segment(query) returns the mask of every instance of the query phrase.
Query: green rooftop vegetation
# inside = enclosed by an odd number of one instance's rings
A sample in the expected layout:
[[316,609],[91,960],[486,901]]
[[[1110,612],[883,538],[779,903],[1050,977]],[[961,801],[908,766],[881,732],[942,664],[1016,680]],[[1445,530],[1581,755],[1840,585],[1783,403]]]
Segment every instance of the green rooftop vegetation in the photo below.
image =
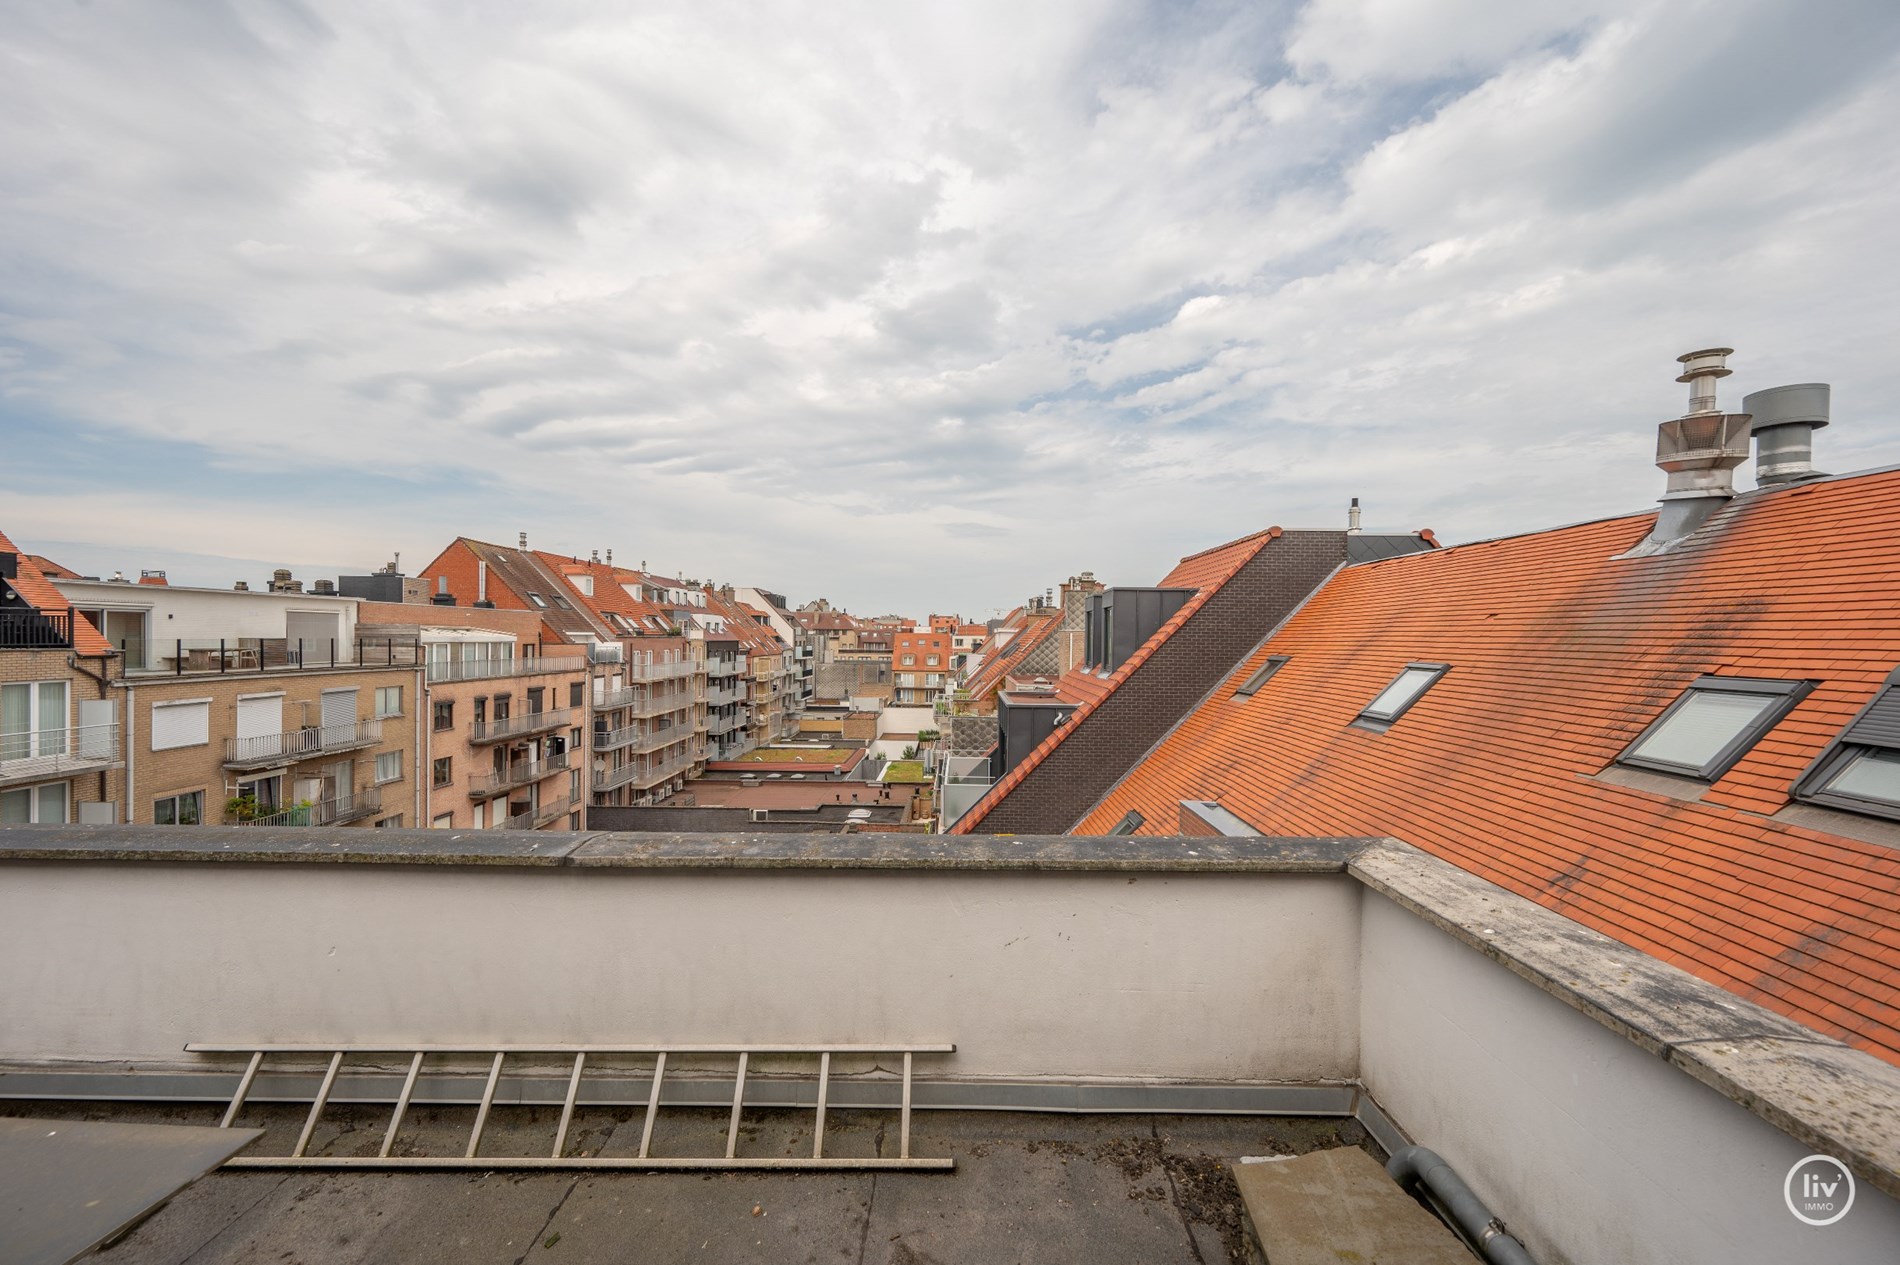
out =
[[890,783],[927,783],[930,779],[921,761],[903,761],[899,760],[888,765],[881,780]]
[[736,762],[765,763],[798,763],[827,766],[842,763],[858,752],[856,748],[811,748],[795,749],[767,748],[756,750],[739,758]]

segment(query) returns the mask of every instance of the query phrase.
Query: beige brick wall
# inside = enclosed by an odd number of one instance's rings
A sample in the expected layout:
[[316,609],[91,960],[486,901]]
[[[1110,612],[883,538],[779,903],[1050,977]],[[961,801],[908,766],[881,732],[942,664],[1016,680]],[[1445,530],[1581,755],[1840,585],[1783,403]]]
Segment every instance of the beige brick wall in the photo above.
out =
[[[63,680],[68,682],[68,712],[62,723],[69,725],[78,724],[80,701],[116,696],[110,688],[70,666],[72,653],[64,649],[0,651],[0,683],[12,683]],[[68,784],[68,814],[70,820],[76,820],[78,802],[115,799],[114,774],[109,771],[33,782],[7,783],[8,790],[63,781]],[[101,675],[114,670],[104,659],[88,658],[78,661],[88,670]]]
[[[588,669],[560,673],[529,674],[463,682],[439,682],[428,685],[428,710],[423,717],[426,757],[419,774],[429,793],[426,817],[415,825],[427,826],[446,814],[453,828],[472,828],[476,801],[469,794],[471,777],[493,771],[496,749],[532,748],[535,758],[546,756],[549,734],[532,740],[477,744],[471,740],[475,699],[508,695],[512,715],[526,714],[528,688],[544,688],[547,710],[570,710],[574,717],[559,735],[571,739],[573,730],[580,730],[580,746],[571,748],[570,767],[587,776],[591,696]],[[557,770],[539,781],[539,803],[548,804],[567,797],[572,779],[567,770]],[[446,730],[434,731],[432,717],[435,702],[453,702],[453,726]],[[497,810],[505,817],[510,795],[483,801],[483,828],[493,826]],[[442,757],[451,760],[449,785],[433,787],[433,761]],[[579,706],[571,704],[573,685],[581,685]],[[526,799],[526,786],[510,792],[515,799]],[[566,829],[564,818],[545,829]],[[583,780],[582,799],[586,802],[586,787]]]
[[[357,687],[357,719],[370,719],[374,713],[376,688],[398,685],[403,689],[403,714],[384,718],[380,742],[356,751],[304,761],[282,769],[284,803],[295,803],[297,779],[318,776],[325,766],[349,758],[353,766],[351,794],[375,785],[376,756],[386,752],[402,752],[401,778],[382,785],[382,810],[355,824],[372,825],[378,820],[401,815],[404,825],[419,825],[417,799],[422,753],[416,722],[421,703],[420,674],[416,668],[382,668],[130,678],[123,692],[127,770],[115,776],[126,821],[151,823],[154,800],[193,791],[204,792],[204,824],[221,824],[225,804],[240,780],[248,781],[281,770],[236,771],[223,768],[226,740],[235,736],[238,697],[282,691],[285,730],[318,721],[323,690]],[[152,751],[152,710],[155,703],[209,699],[209,741],[203,745]]]

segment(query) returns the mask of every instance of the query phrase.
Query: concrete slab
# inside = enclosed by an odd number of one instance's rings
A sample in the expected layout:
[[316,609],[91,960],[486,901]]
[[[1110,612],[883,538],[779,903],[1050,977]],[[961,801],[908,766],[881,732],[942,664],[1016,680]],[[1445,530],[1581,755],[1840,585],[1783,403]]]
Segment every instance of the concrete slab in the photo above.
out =
[[1234,1166],[1235,1181],[1272,1265],[1335,1265],[1344,1260],[1368,1265],[1471,1265],[1472,1256],[1454,1235],[1387,1176],[1382,1167],[1361,1149],[1335,1148],[1297,1156]]

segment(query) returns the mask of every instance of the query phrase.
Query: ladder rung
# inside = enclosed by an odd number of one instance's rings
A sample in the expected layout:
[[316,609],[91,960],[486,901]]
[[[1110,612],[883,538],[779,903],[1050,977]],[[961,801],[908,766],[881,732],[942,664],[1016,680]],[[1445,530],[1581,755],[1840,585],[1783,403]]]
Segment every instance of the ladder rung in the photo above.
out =
[[480,1104],[466,1154],[466,1158],[474,1158],[477,1154],[484,1129],[491,1107],[505,1056],[503,1052],[496,1052]]
[[403,1118],[410,1103],[424,1056],[419,1050],[414,1055],[379,1154],[382,1158],[389,1156]]
[[828,1099],[829,1066],[831,1055],[831,1051],[823,1051],[821,1056],[815,1121],[813,1159],[821,1159]]
[[639,1155],[643,1159],[648,1157],[651,1138],[660,1097],[667,1056],[666,1051],[660,1051],[657,1057],[650,1094],[643,1127]]
[[231,1127],[254,1081],[265,1053],[259,1050],[253,1053],[233,1098],[221,1122],[220,1127]]
[[736,1154],[736,1146],[741,1120],[745,1082],[749,1055],[745,1052],[741,1052],[738,1057],[738,1062],[726,1150],[726,1159],[733,1159]]
[[565,1148],[566,1138],[579,1090],[586,1057],[585,1052],[576,1054],[568,1091],[563,1107],[552,1152],[552,1158],[560,1158]]
[[343,1056],[343,1051],[335,1051],[332,1056],[318,1092],[292,1154],[293,1157],[302,1157],[314,1131],[316,1124],[334,1084]]

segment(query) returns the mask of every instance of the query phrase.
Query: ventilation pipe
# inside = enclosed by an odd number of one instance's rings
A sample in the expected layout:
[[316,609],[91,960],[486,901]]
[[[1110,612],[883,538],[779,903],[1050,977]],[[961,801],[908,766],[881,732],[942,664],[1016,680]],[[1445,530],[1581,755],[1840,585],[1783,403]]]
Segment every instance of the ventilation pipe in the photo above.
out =
[[1755,441],[1755,473],[1758,486],[1770,487],[1827,477],[1812,467],[1813,431],[1830,424],[1830,384],[1809,382],[1766,389],[1744,396],[1743,407],[1752,416]]
[[520,551],[525,552],[528,550],[528,536],[525,530],[518,533],[518,547]]
[[1677,380],[1690,386],[1690,408],[1684,416],[1659,425],[1656,463],[1668,476],[1657,520],[1648,538],[1626,556],[1642,556],[1660,550],[1692,534],[1734,496],[1733,470],[1748,458],[1749,414],[1722,414],[1717,405],[1716,382],[1732,373],[1725,363],[1733,348],[1710,348],[1677,357],[1684,368]]
[[1347,530],[1349,534],[1356,534],[1361,532],[1361,514],[1360,501],[1357,496],[1350,499],[1349,514],[1349,522]]

